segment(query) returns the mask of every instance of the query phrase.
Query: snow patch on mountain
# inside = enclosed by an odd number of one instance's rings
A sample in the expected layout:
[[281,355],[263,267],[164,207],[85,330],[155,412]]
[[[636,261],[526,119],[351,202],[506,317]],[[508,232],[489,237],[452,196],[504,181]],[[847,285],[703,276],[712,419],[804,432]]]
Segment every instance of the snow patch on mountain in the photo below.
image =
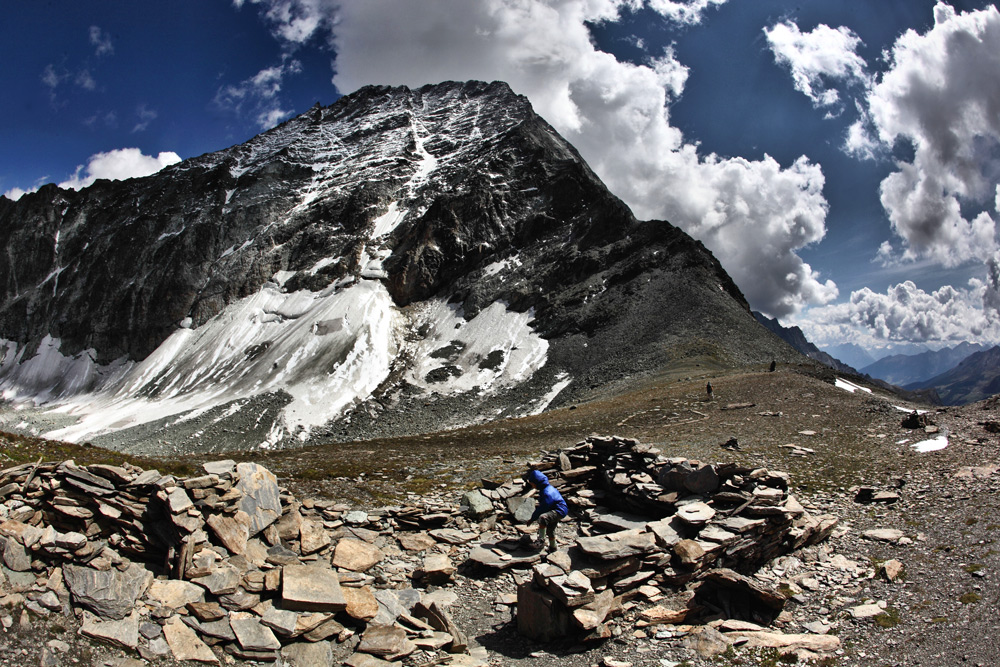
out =
[[482,395],[501,386],[508,386],[525,381],[545,363],[548,342],[533,332],[529,324],[533,317],[533,312],[519,313],[509,311],[503,303],[495,302],[466,322],[459,307],[440,300],[425,302],[418,310],[416,327],[428,333],[415,346],[412,352],[415,361],[406,377],[410,384],[442,395],[476,390]]
[[0,345],[0,390],[6,400],[44,406],[53,413],[75,419],[75,423],[44,433],[45,437],[75,442],[165,419],[170,427],[201,417],[213,409],[228,406],[216,422],[242,410],[254,395],[282,392],[291,397],[260,447],[272,447],[289,438],[306,441],[314,429],[346,415],[370,398],[401,362],[406,370],[402,377],[413,389],[429,394],[490,393],[526,380],[545,364],[548,345],[530,326],[533,314],[509,311],[502,303],[494,303],[467,321],[457,307],[438,298],[402,310],[394,304],[382,281],[360,280],[345,286],[332,286],[318,293],[305,290],[287,293],[275,282],[267,283],[258,293],[240,300],[197,329],[180,328],[142,362],[99,367],[90,352],[66,358],[59,350],[59,341],[48,336],[32,358],[22,361],[25,349],[5,340]]
[[853,393],[859,390],[868,393],[872,393],[871,389],[850,382],[838,377],[835,380],[835,386],[848,392]]
[[393,201],[389,206],[387,212],[374,220],[374,228],[372,234],[372,238],[377,238],[390,233],[402,222],[408,212],[406,208],[400,208],[398,201]]
[[46,335],[40,343],[34,355],[26,359],[26,348],[12,341],[0,340],[0,397],[6,401],[39,405],[99,388],[121,377],[133,364],[121,360],[102,367],[94,361],[96,354],[92,349],[70,356],[65,356],[60,352],[61,340]]

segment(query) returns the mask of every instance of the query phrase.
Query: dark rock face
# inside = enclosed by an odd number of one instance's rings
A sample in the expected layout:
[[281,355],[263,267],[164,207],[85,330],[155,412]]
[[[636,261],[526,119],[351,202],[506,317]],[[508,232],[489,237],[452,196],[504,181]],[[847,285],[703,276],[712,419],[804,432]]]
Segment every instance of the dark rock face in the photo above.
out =
[[[369,280],[382,284],[401,313],[430,299],[448,300],[467,321],[497,302],[516,313],[530,313],[530,325],[548,344],[545,368],[518,388],[507,388],[509,406],[523,405],[552,389],[555,378],[568,377],[572,383],[559,400],[701,351],[731,363],[771,361],[792,354],[757,326],[739,289],[702,245],[665,221],[641,222],[599,181],[575,150],[504,83],[446,83],[419,89],[366,87],[328,107],[318,107],[240,146],[187,160],[148,177],[120,182],[100,181],[79,193],[48,186],[15,202],[0,197],[0,238],[7,250],[0,262],[0,338],[17,343],[21,361],[27,360],[47,335],[61,342],[60,353],[68,357],[87,350],[96,364],[145,359],[182,326],[201,327],[235,303],[270,286],[283,292],[328,293]],[[398,354],[382,390],[408,388],[399,379],[409,361]],[[244,364],[266,359],[271,340],[260,340],[247,347]],[[429,379],[445,381],[462,373],[444,357]],[[502,350],[493,350],[480,361],[480,369],[499,368],[509,361]],[[332,320],[314,323],[318,336],[346,325]],[[463,411],[475,415],[483,404],[468,396]],[[410,427],[396,425],[386,432],[401,432]]]

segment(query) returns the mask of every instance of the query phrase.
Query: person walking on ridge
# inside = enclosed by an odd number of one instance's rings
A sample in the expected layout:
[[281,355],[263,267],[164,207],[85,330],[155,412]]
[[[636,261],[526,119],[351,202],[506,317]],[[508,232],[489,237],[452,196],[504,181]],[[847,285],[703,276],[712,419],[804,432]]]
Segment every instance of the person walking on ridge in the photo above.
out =
[[548,478],[538,470],[530,470],[524,475],[524,479],[534,488],[539,491],[539,502],[529,521],[531,523],[538,521],[539,529],[538,536],[534,544],[539,549],[543,547],[547,536],[550,551],[554,551],[558,548],[556,542],[556,527],[559,521],[568,514],[568,506],[559,491],[549,483]]

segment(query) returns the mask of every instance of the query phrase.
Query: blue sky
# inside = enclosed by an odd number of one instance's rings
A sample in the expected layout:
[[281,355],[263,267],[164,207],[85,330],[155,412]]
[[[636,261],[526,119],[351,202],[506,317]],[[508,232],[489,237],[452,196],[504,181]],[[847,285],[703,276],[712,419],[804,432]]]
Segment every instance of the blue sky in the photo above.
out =
[[755,308],[802,328],[819,345],[852,342],[871,348],[912,341],[937,346],[965,340],[1000,343],[1000,268],[996,227],[1000,157],[1000,13],[986,1],[862,0],[791,2],[776,0],[280,0],[179,0],[167,3],[53,1],[12,4],[0,29],[0,51],[9,65],[0,74],[0,192],[14,198],[47,182],[83,188],[96,177],[122,178],[149,173],[167,164],[239,143],[318,102],[327,104],[367,83],[419,85],[450,79],[504,79],[576,146],[601,177],[640,217],[667,219],[705,242],[732,275]]

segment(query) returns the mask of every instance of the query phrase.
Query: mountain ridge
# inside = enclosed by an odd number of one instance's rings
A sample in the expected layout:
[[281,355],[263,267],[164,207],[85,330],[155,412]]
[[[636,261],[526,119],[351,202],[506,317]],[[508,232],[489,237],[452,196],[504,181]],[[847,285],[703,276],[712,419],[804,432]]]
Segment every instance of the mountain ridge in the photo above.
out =
[[962,405],[986,399],[1000,392],[1000,345],[968,355],[957,366],[929,379],[906,386],[907,390],[916,390],[933,389],[944,405]]
[[862,372],[895,385],[906,387],[920,384],[955,367],[963,360],[975,352],[986,351],[986,347],[976,343],[963,342],[953,347],[911,355],[900,354],[887,356],[861,369]]

